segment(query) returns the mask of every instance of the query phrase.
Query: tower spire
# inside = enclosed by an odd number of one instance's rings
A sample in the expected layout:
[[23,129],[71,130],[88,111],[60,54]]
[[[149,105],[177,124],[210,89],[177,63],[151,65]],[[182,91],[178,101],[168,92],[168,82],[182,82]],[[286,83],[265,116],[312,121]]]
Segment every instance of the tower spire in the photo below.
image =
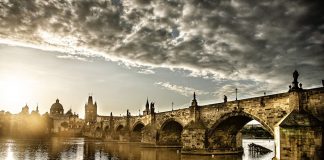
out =
[[146,111],[150,110],[149,109],[149,103],[148,98],[147,96],[146,106],[145,107]]
[[150,110],[150,104],[149,106],[148,96],[147,98],[146,104],[145,107],[145,111],[144,109],[143,114],[144,116],[149,114]]

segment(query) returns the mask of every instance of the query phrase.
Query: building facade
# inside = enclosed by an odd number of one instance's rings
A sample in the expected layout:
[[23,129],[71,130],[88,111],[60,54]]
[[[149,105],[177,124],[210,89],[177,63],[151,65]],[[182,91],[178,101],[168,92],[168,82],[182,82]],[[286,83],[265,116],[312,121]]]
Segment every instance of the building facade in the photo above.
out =
[[92,96],[90,96],[88,97],[88,101],[85,105],[85,123],[88,124],[95,123],[97,119],[97,103],[95,102],[93,102],[93,100]]
[[73,114],[71,109],[69,109],[65,114],[64,112],[64,108],[61,103],[60,104],[58,98],[55,103],[51,106],[49,115],[52,120],[52,127],[51,132],[55,134],[59,134],[64,133],[64,135],[68,136],[69,135],[73,135],[80,134],[83,126],[84,121],[81,119],[80,119],[78,115],[74,113]]

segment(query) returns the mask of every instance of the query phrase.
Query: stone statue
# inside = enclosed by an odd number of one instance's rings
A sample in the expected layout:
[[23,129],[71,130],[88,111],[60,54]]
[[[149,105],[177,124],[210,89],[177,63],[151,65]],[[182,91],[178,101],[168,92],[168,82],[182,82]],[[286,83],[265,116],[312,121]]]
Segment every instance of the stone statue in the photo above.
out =
[[296,69],[293,73],[294,82],[299,82],[297,81],[299,74],[297,70]]
[[297,70],[296,69],[293,73],[293,77],[294,79],[292,83],[292,86],[291,91],[296,91],[300,90],[299,84],[298,80],[299,74]]
[[289,93],[292,89],[291,85],[290,84],[289,87]]
[[127,110],[127,117],[130,117],[131,115],[128,109]]
[[193,98],[191,105],[192,106],[197,106],[198,104],[196,99],[196,95],[194,91]]

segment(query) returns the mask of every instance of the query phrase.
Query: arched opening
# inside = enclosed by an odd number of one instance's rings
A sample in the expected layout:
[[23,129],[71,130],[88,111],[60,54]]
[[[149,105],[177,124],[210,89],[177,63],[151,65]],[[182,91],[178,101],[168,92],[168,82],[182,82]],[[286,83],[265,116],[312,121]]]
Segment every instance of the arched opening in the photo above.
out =
[[104,129],[104,131],[106,134],[109,133],[110,129],[109,125],[108,127],[107,125]]
[[136,124],[135,125],[133,128],[131,136],[131,141],[136,142],[141,142],[142,136],[142,131],[144,128],[145,127],[143,123],[140,122]]
[[115,131],[115,134],[113,134],[113,139],[116,140],[120,140],[120,135],[123,135],[123,132],[122,131],[124,127],[123,125],[118,125],[118,126]]
[[122,130],[124,126],[123,125],[119,125],[116,129],[116,132],[121,132],[121,130]]
[[158,146],[159,145],[176,146],[180,146],[181,144],[181,135],[183,130],[183,126],[178,122],[174,120],[167,120],[162,126],[160,130],[160,132],[158,132],[157,139]]
[[108,135],[110,135],[110,127],[109,126],[105,126],[103,130],[103,138],[107,138]]
[[[273,139],[273,132],[271,128],[270,128],[264,123],[259,119],[253,116],[243,112],[235,112],[224,115],[220,118],[218,122],[215,123],[208,133],[208,140],[207,145],[209,150],[229,151],[238,153],[243,152],[243,146],[248,152],[248,148],[249,144],[254,144],[261,142],[263,146],[266,142],[273,143],[273,145],[268,145],[273,147],[267,148],[273,151],[274,150],[274,145],[273,140],[270,141],[269,139]],[[258,128],[251,128],[251,125],[258,126]],[[265,138],[264,142],[260,140],[263,138]],[[259,138],[258,142],[254,139]],[[246,139],[247,138],[250,140],[246,141]],[[248,123],[252,121],[253,123]],[[261,136],[263,137],[256,137]]]
[[96,127],[95,132],[95,137],[98,138],[102,138],[102,129],[100,127]]

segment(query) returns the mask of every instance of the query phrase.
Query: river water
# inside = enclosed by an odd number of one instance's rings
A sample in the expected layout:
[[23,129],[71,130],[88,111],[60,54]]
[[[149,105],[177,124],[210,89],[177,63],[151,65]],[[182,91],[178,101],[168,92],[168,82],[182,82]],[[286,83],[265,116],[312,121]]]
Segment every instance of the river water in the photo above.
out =
[[230,155],[222,156],[203,156],[181,155],[177,149],[163,148],[142,148],[137,144],[104,142],[99,140],[94,140],[82,138],[64,138],[54,137],[46,140],[28,139],[0,139],[0,160],[18,160],[22,159],[27,160],[60,159],[64,160],[73,159],[80,160],[84,159],[89,160],[158,160],[250,160],[248,159],[255,160],[261,159],[270,160],[274,155],[274,151],[261,157],[252,157],[249,153],[247,145],[251,143],[259,144],[272,150],[274,150],[274,144],[273,140],[251,139],[243,139],[244,154],[241,156]]

